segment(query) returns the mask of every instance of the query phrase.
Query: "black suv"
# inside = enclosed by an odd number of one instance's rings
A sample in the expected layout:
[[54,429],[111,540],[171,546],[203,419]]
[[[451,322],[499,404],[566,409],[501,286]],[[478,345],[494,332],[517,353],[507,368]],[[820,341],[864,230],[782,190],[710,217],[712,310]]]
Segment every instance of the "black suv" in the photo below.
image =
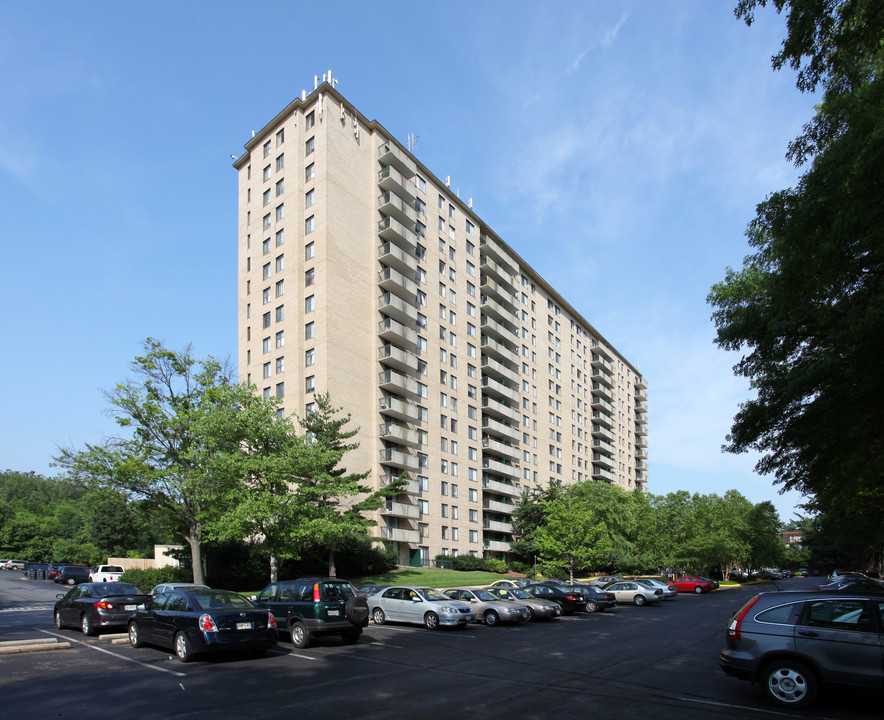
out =
[[726,647],[720,654],[719,663],[724,673],[760,684],[767,697],[773,704],[790,708],[806,707],[812,703],[820,685],[829,683],[884,689],[884,594],[875,593],[782,591],[762,593],[751,599],[728,622]]
[[53,578],[54,582],[63,584],[72,585],[89,582],[91,571],[89,567],[78,565],[63,565],[58,568],[58,572]]
[[349,581],[326,577],[322,578],[308,578],[272,583],[251,599],[261,607],[269,609],[273,614],[280,628],[287,628],[291,635],[292,644],[298,648],[307,648],[315,636],[326,634],[339,634],[346,644],[356,643],[368,622],[369,612],[367,602]]

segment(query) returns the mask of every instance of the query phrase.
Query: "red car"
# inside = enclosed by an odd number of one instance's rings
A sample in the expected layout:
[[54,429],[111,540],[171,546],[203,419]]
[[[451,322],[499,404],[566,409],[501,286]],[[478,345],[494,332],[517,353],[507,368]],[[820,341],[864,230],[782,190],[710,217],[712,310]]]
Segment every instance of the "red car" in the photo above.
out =
[[715,588],[711,582],[695,576],[683,576],[669,581],[668,584],[675,587],[680,592],[689,592],[700,593],[713,591]]

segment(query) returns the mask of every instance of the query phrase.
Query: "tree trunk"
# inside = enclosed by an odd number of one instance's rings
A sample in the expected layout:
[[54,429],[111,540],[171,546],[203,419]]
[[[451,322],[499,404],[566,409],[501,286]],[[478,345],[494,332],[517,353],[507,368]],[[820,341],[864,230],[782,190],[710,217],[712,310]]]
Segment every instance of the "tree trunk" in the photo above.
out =
[[195,523],[190,525],[190,532],[187,540],[191,549],[191,553],[193,577],[193,582],[199,584],[205,584],[203,568],[203,560],[201,551],[202,531],[200,524]]
[[336,577],[335,556],[333,548],[329,548],[328,561],[328,577]]
[[271,553],[269,558],[270,572],[270,582],[272,583],[277,582],[278,578],[278,559],[275,554]]

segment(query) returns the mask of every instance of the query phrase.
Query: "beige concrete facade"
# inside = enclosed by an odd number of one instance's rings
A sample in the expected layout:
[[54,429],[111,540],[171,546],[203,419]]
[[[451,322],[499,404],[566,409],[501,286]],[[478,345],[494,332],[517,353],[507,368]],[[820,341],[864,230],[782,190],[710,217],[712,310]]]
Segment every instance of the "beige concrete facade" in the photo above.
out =
[[393,541],[403,564],[428,564],[436,554],[506,555],[512,534],[511,513],[524,489],[596,480],[647,491],[647,384],[635,368],[450,190],[376,122],[367,120],[326,82],[309,94],[295,100],[245,145],[246,151],[234,164],[239,174],[238,283],[240,380],[254,384],[264,395],[281,397],[286,416],[307,414],[315,393],[330,392],[333,404],[351,414],[361,447],[345,458],[348,469],[371,470],[375,487],[406,470],[410,487],[378,514],[378,535]]

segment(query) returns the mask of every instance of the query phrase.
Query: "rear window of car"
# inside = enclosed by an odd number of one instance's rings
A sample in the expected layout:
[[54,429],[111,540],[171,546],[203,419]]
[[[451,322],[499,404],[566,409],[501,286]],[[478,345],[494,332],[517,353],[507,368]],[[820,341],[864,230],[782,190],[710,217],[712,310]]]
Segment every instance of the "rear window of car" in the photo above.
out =
[[123,568],[119,566],[114,566],[110,565],[108,566],[103,566],[100,570],[107,573],[118,573],[116,572],[123,573]]
[[230,592],[208,591],[190,593],[199,608],[204,610],[229,608],[250,609],[254,607],[251,602],[244,597],[236,593]]
[[357,593],[351,584],[347,583],[338,583],[324,582],[320,584],[320,596],[323,601],[334,601],[347,600],[356,597]]
[[785,624],[794,625],[796,621],[797,616],[801,609],[803,603],[793,603],[782,605],[767,609],[755,616],[757,622],[772,624]]

